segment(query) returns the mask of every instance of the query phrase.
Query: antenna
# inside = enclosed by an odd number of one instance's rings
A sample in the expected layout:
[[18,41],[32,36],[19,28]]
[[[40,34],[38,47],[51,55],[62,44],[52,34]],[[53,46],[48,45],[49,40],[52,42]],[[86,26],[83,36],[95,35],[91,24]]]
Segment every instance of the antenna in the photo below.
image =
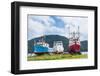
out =
[[78,25],[77,36],[78,40],[80,37],[80,30],[79,32],[80,27]]
[[68,30],[69,34],[69,39],[71,39],[71,34],[72,36],[71,31],[71,27],[69,26],[68,28],[69,32]]
[[80,27],[78,25],[78,35],[80,38],[80,30],[79,32]]
[[70,26],[68,27],[69,33],[69,39],[70,37]]

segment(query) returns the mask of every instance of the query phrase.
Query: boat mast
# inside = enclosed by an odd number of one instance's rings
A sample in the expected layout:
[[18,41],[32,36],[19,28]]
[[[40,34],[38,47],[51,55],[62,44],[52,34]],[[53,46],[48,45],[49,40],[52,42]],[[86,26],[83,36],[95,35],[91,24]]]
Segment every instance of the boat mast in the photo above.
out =
[[42,45],[45,41],[44,38],[45,40],[45,35],[43,35],[42,38]]
[[70,38],[70,25],[68,28],[69,32],[68,30],[69,34],[69,40]]

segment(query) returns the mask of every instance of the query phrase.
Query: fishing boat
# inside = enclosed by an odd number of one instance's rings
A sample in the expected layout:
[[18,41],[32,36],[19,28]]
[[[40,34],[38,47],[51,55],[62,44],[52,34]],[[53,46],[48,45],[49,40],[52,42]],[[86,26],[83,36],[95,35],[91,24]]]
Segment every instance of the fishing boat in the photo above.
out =
[[37,42],[34,41],[34,43],[33,50],[35,54],[39,54],[48,53],[49,51],[48,52],[49,46],[49,44],[45,42],[44,37],[46,36],[42,36],[40,40]]
[[57,53],[63,53],[64,50],[63,43],[62,41],[54,41],[53,48],[54,52]]
[[76,53],[81,54],[80,51],[80,45],[81,47],[80,40],[80,36],[79,27],[78,25],[77,29],[71,29],[69,26],[69,47],[68,45],[69,49],[69,53],[73,54]]

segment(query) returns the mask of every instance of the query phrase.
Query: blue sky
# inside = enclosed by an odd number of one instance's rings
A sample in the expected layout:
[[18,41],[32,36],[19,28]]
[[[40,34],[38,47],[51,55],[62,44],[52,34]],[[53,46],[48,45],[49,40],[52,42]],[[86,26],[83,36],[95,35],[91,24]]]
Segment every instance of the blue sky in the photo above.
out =
[[43,35],[59,35],[63,36],[68,37],[68,29],[69,31],[68,27],[70,26],[71,29],[69,30],[73,31],[73,30],[75,31],[79,25],[80,29],[81,36],[80,37],[81,41],[83,40],[87,40],[88,38],[88,33],[87,35],[88,31],[88,18],[86,17],[73,17],[69,16],[71,17],[67,16],[69,17],[65,16],[67,17],[59,16],[40,16],[32,15],[28,15],[28,40],[32,39],[33,38],[39,37]]

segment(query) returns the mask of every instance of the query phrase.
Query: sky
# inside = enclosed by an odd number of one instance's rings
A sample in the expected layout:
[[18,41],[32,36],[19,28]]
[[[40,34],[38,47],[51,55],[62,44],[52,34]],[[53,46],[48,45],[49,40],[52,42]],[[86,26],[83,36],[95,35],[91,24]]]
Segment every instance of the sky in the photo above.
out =
[[79,32],[80,30],[80,39],[81,41],[86,40],[88,40],[88,17],[76,16],[72,17],[74,16],[50,16],[36,15],[28,15],[28,26],[27,24],[28,28],[28,40],[39,37],[45,35],[59,35],[64,36],[68,38],[69,34],[69,28],[70,26],[70,31],[75,31],[78,27],[78,26],[80,27]]

